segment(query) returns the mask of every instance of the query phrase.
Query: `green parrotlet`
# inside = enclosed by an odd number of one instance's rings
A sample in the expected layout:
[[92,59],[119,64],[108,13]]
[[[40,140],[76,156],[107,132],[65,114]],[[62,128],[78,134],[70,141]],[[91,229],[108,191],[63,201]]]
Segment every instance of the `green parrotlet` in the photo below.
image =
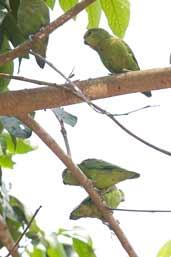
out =
[[[141,175],[137,173],[132,171],[129,171],[120,167],[102,160],[94,159],[88,159],[83,161],[78,165],[79,167],[88,178],[91,179],[93,184],[97,189],[101,190],[105,190],[114,185],[122,181],[128,179],[137,178]],[[79,183],[76,179],[68,169],[65,169],[62,175],[64,184],[73,185],[79,185]]]
[[[35,34],[36,32],[40,31],[41,28],[47,25],[50,21],[49,13],[49,9],[44,0],[20,0],[20,2],[17,15],[17,19],[19,28],[23,34],[26,40],[27,39],[31,36]],[[47,37],[34,43],[32,50],[43,57],[46,57],[46,51],[48,43],[48,37]],[[45,62],[41,58],[37,57],[35,57],[38,64],[41,68],[44,68]]]
[[[103,220],[103,218],[100,212],[96,206],[94,204],[90,198],[91,197],[88,197],[82,201],[71,213],[70,215],[70,219],[76,220],[76,219],[89,217],[94,218],[98,218]],[[106,205],[106,207],[111,208],[109,209],[117,208],[117,207],[120,203],[120,202],[124,201],[124,193],[120,190],[115,187],[117,186],[113,186],[107,191],[101,194],[102,199],[105,201]]]
[[[112,73],[121,73],[125,71],[133,71],[140,70],[140,68],[136,59],[132,51],[128,45],[122,40],[111,35],[108,32],[101,28],[94,28],[87,31],[84,36],[84,43],[88,45],[98,53],[105,67]],[[151,96],[151,92],[143,92],[143,94],[149,97]]]

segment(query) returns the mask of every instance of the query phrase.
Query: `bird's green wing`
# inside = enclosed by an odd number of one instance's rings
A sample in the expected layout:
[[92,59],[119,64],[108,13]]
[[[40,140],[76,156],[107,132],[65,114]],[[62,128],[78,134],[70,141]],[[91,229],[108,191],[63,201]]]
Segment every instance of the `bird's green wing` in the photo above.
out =
[[[140,176],[138,173],[124,169],[120,167],[104,161],[96,159],[87,159],[82,162],[78,165],[79,167],[83,172],[92,182],[95,187],[99,189],[106,189],[124,180],[129,179],[136,178]],[[63,182],[64,184],[75,185],[79,185],[79,183],[76,179],[68,169],[65,169],[62,174]]]
[[70,219],[75,220],[82,218],[90,217],[93,218],[97,218],[102,219],[102,216],[100,212],[94,204],[90,198],[91,197],[88,197],[82,201],[71,213],[70,215]]
[[[85,217],[84,218],[88,217],[93,218],[103,219],[103,218],[100,211],[98,209],[94,204],[90,197],[88,197],[82,201],[71,213],[70,215],[70,219],[74,219],[74,220]],[[108,191],[101,194],[102,199],[105,201],[106,205],[106,207],[111,208],[109,209],[117,208],[117,207],[120,203],[120,202],[124,201],[124,195],[123,191],[120,190],[115,186],[111,188]]]
[[[27,39],[32,35],[39,31],[42,27],[46,26],[50,22],[49,13],[49,9],[45,2],[42,0],[20,0],[20,2],[17,15],[18,25],[25,38]],[[46,51],[48,43],[48,38],[46,38],[41,40],[37,40],[34,44],[32,48],[32,50],[43,57],[47,56],[46,55]],[[36,60],[38,64],[41,68],[43,68],[45,64],[44,60],[36,56]]]
[[119,167],[115,165],[105,161],[96,159],[88,159],[84,160],[84,161],[80,163],[80,166],[85,168],[86,169],[104,169],[108,170],[107,169],[111,170],[113,168],[119,168]]
[[[138,69],[140,70],[140,68],[137,61],[135,56],[133,52],[129,46],[128,47],[127,43],[122,40],[122,42],[126,47],[128,49],[129,55],[131,55],[132,58],[136,64]],[[141,92],[148,97],[151,97],[152,95],[150,91],[146,91],[148,92]]]
[[128,52],[131,56],[137,65],[139,69],[140,69],[139,65],[133,52],[129,46],[125,41],[121,40],[122,42],[128,50]]

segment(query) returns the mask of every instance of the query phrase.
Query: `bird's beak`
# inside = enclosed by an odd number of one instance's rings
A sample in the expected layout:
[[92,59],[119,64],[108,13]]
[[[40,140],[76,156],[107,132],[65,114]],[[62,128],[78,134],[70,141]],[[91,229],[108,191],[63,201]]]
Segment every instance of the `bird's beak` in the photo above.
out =
[[88,44],[85,38],[84,40],[84,44]]

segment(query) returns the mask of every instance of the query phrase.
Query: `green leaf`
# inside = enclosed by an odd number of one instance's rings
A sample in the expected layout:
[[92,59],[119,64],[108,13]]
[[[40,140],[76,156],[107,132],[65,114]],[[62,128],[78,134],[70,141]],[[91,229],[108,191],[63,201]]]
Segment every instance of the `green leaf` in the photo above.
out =
[[170,257],[171,255],[171,240],[170,240],[166,242],[159,251],[157,255],[157,257]]
[[12,220],[17,221],[16,218],[14,211],[12,207],[9,202],[9,196],[8,191],[6,187],[5,183],[2,182],[1,185],[1,208],[2,214],[4,218],[8,218]]
[[12,13],[15,17],[16,19],[17,17],[17,13],[20,1],[21,0],[9,0],[10,4],[10,7],[12,11]]
[[0,123],[0,135],[2,133],[4,128],[1,122]]
[[0,186],[2,186],[2,170],[0,166]]
[[11,134],[17,137],[23,138],[27,138],[31,136],[32,132],[32,130],[24,124],[21,121],[14,117],[2,116],[0,116],[0,121],[3,125],[6,130]]
[[8,13],[5,18],[2,25],[2,28],[7,37],[11,42],[14,47],[15,47],[20,44],[25,40],[24,36],[19,28],[17,24],[17,20],[16,19],[12,14],[13,13]]
[[28,140],[19,138],[15,138],[17,137],[11,135],[7,133],[3,133],[0,137],[1,140],[1,137],[4,138],[4,139],[6,143],[6,148],[10,153],[15,154],[23,154],[27,153],[36,149],[36,147],[33,147]]
[[[13,153],[15,153],[16,149],[17,139],[14,135],[10,134],[5,133],[7,134],[6,135],[10,136],[10,138],[12,142],[11,146],[12,144],[13,147],[13,151],[14,149]],[[9,146],[8,149],[11,153],[13,152],[9,150]]]
[[33,252],[30,252],[30,257],[46,257],[46,253],[45,250],[39,248],[35,246],[33,249]]
[[63,244],[64,249],[67,256],[68,257],[74,257],[74,253],[72,245],[67,244]]
[[31,239],[31,244],[35,245],[35,246],[39,244],[40,243],[40,239],[39,235],[38,235],[33,232],[30,232],[30,231],[26,233],[27,238]]
[[12,207],[15,214],[16,219],[19,223],[23,224],[21,223],[27,223],[27,219],[25,213],[25,208],[23,204],[15,197],[14,196],[10,196],[10,204]]
[[86,242],[91,248],[93,244],[93,243],[91,238],[83,228],[78,226],[75,226],[73,229],[69,230],[61,228],[58,230],[57,234],[58,236],[61,235],[65,237],[73,239],[74,238],[81,239],[79,240]]
[[53,10],[56,0],[44,0],[51,9]]
[[9,11],[9,6],[7,1],[5,0],[0,0],[0,11],[3,10],[1,11],[7,12],[8,9]]
[[[6,73],[11,75],[13,74],[14,64],[13,66],[13,61],[12,61],[10,62],[9,62],[1,66],[0,67],[0,73]],[[3,34],[3,39],[0,46],[0,54],[5,53],[9,51],[11,49],[7,39]],[[6,91],[7,89],[7,87],[10,81],[10,79],[2,78],[0,78],[0,91],[3,92],[1,91]]]
[[15,162],[12,161],[12,154],[8,154],[4,155],[0,155],[0,166],[6,168],[13,168],[13,167],[15,163]]
[[15,153],[16,144],[16,140],[14,143],[14,141],[10,134],[6,133],[3,133],[2,135],[5,139],[6,140],[7,150],[11,153]]
[[96,1],[87,7],[86,9],[88,16],[88,22],[87,29],[89,29],[93,28],[98,27],[100,21],[101,13],[101,7],[100,0],[96,0]]
[[19,138],[18,140],[17,138],[17,141],[15,153],[18,154],[23,154],[27,153],[36,149],[36,147],[34,147],[30,144],[28,140],[24,140]]
[[124,36],[126,30],[129,23],[130,13],[130,5],[129,0],[100,0],[102,8],[106,16],[109,25],[114,34],[121,38]]
[[0,10],[0,27],[2,23],[7,14],[4,10]]
[[0,9],[5,8],[6,0],[0,0]]
[[58,120],[62,120],[65,123],[73,127],[76,125],[77,121],[77,117],[73,115],[72,114],[67,112],[62,108],[54,108],[52,109],[51,109],[53,113],[54,113]]
[[73,245],[74,249],[77,253],[79,256],[80,257],[96,257],[96,256],[92,247],[88,244],[83,241],[80,240],[76,238],[74,238],[73,241]]
[[7,217],[6,222],[7,224],[13,239],[14,239],[15,242],[19,237],[21,234],[20,228],[23,226],[18,222],[13,220],[12,220],[8,218]]
[[0,144],[1,150],[4,155],[6,154],[7,145],[6,138],[5,139],[4,135],[0,135]]
[[62,243],[58,242],[57,235],[54,233],[52,233],[48,241],[49,243],[48,249],[47,252],[49,257],[67,257],[65,252],[64,247]]
[[59,3],[64,12],[68,11],[70,9],[79,2],[77,1],[79,0],[66,0],[68,1],[64,0],[59,0]]

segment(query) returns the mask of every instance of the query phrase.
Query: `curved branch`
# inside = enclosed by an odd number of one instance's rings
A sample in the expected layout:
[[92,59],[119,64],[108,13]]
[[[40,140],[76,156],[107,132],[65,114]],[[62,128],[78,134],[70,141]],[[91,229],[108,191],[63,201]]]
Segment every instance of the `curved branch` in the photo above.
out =
[[66,22],[71,19],[83,10],[89,5],[94,2],[96,1],[94,0],[83,0],[68,11],[52,22],[46,26],[38,32],[30,39],[26,41],[12,50],[7,53],[0,55],[0,65],[7,63],[18,57],[22,56],[23,55],[31,49],[33,45],[37,40],[41,40],[49,36],[50,32],[51,33]]
[[128,134],[137,140],[150,147],[160,152],[169,156],[171,156],[171,152],[168,151],[164,149],[160,148],[153,144],[152,144],[145,140],[141,138],[132,132],[120,123],[116,118],[111,115],[106,115],[108,116],[123,130]]

